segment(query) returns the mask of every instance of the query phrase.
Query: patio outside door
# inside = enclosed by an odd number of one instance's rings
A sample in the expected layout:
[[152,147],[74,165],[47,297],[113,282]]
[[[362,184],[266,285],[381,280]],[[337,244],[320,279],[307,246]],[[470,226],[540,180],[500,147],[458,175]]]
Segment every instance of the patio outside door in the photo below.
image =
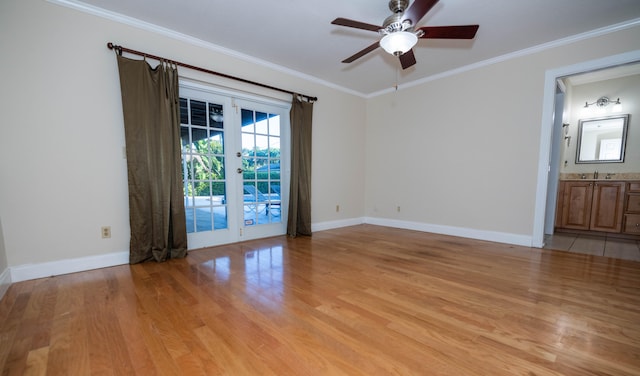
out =
[[288,113],[287,107],[235,99],[228,95],[222,95],[200,84],[181,82],[180,93],[180,105],[183,182],[189,249],[193,249],[235,242],[249,239],[286,234],[287,195],[281,192],[288,192],[288,170],[284,161],[288,160]]

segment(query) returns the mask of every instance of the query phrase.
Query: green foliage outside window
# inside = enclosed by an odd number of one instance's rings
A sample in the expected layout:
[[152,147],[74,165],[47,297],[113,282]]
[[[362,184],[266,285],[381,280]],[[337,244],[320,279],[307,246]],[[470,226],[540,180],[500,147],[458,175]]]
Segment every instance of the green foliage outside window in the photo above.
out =
[[[187,184],[185,193],[190,196],[225,196],[225,188],[224,151],[222,143],[218,140],[204,139],[193,143],[185,163],[183,154],[183,169],[187,167],[187,179],[194,184]],[[258,180],[258,189],[263,192],[269,192],[269,181],[280,181],[280,171],[255,171],[258,169],[280,159],[280,149],[257,149],[254,154],[252,150],[243,150],[243,155],[255,155],[255,158],[243,158],[243,180]]]

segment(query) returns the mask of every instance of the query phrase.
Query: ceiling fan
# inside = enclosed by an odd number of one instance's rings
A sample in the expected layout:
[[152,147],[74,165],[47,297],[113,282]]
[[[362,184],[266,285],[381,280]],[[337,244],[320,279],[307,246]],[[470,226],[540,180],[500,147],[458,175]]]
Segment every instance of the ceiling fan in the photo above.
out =
[[408,7],[409,0],[391,0],[388,5],[393,14],[385,19],[383,25],[379,26],[343,18],[336,18],[331,24],[378,32],[382,36],[381,40],[376,42],[342,61],[344,63],[350,63],[380,47],[389,53],[399,57],[402,68],[406,69],[417,63],[412,49],[419,39],[473,39],[480,25],[442,26],[426,26],[415,29],[416,25],[423,17],[439,0],[416,0]]

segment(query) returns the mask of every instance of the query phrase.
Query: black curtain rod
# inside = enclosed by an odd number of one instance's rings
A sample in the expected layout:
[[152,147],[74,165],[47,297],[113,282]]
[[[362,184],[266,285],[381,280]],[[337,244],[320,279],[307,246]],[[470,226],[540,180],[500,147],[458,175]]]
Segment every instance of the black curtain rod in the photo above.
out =
[[218,72],[195,66],[177,61],[156,56],[127,48],[108,42],[107,47],[111,50],[115,50],[120,56],[124,52],[154,59],[160,61],[162,60],[169,61],[177,65],[194,70],[223,77],[273,90],[303,97],[308,101],[311,102],[317,101],[317,97],[314,97],[302,94],[295,93],[291,91],[252,81],[229,75]]

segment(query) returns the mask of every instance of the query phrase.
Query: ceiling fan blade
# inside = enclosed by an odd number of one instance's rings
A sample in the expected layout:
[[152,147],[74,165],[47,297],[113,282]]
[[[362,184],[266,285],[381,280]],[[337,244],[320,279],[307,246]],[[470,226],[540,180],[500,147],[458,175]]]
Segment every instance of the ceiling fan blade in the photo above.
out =
[[415,0],[404,13],[401,20],[403,21],[409,19],[414,27],[424,16],[439,0]]
[[382,28],[381,26],[374,25],[361,22],[344,18],[337,18],[330,23],[337,25],[355,28],[361,29],[378,32],[378,30]]
[[371,45],[353,55],[346,59],[341,62],[343,63],[350,63],[367,54],[373,51],[379,47],[379,42],[376,42]]
[[406,69],[416,64],[416,61],[414,53],[412,49],[399,56],[399,58],[401,65],[403,69]]
[[425,33],[419,38],[424,39],[472,39],[474,38],[479,27],[479,25],[463,25],[459,26],[438,26],[432,27],[428,26],[422,27],[418,29]]

